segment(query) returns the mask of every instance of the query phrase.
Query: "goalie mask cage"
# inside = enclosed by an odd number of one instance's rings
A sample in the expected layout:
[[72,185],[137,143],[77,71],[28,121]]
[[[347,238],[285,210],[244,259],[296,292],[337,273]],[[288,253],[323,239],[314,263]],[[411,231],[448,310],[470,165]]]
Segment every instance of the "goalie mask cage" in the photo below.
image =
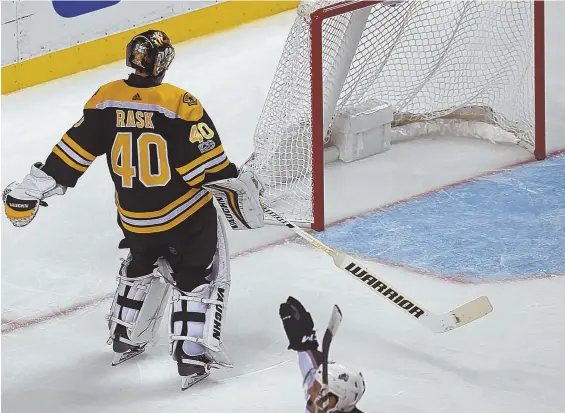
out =
[[310,225],[317,230],[324,230],[324,146],[328,144],[332,120],[340,111],[369,104],[377,100],[391,103],[393,109],[392,142],[396,137],[435,135],[471,136],[490,140],[515,143],[533,152],[537,160],[545,157],[544,3],[539,1],[445,1],[406,0],[402,1],[349,1],[334,3],[324,1],[302,3],[297,10],[298,15],[289,34],[254,135],[254,152],[246,164],[255,170],[263,182],[265,202],[291,220]]

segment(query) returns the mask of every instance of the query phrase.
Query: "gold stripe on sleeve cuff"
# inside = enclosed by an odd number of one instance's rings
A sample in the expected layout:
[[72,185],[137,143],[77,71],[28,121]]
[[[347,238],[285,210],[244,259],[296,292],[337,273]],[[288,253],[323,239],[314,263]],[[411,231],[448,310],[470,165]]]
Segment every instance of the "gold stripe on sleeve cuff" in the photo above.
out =
[[60,149],[56,146],[53,149],[53,153],[54,153],[69,166],[74,169],[82,173],[86,171],[88,167],[80,165],[70,158]]
[[205,170],[204,172],[193,179],[186,182],[191,186],[195,186],[202,182],[204,180],[207,173],[213,173],[218,172],[226,168],[231,163],[229,159],[227,159],[219,165],[209,169]]
[[62,140],[78,154],[88,161],[93,161],[97,158],[96,157],[85,150],[66,134],[62,137]]
[[221,145],[211,151],[204,154],[199,157],[193,161],[179,168],[176,168],[180,175],[184,175],[197,167],[210,159],[216,157],[214,156],[220,155],[223,151],[223,146]]

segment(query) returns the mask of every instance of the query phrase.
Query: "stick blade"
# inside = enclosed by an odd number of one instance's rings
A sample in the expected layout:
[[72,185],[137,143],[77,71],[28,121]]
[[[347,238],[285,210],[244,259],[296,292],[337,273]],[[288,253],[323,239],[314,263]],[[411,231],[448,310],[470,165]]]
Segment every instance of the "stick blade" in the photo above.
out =
[[443,320],[443,328],[439,331],[435,332],[444,332],[461,327],[479,319],[487,315],[493,311],[493,307],[488,297],[484,296],[481,296],[457,308],[442,316]]
[[330,318],[328,325],[324,334],[322,344],[322,351],[324,355],[328,354],[331,343],[338,330],[342,320],[342,313],[340,309],[337,305],[334,305]]
[[493,307],[490,301],[487,296],[482,296],[463,305],[457,308],[451,312],[455,319],[457,326],[458,327],[462,326],[474,321],[487,315],[493,311]]
[[342,320],[342,313],[338,305],[334,305],[330,318],[327,329],[330,332],[332,336],[335,336],[340,325]]
[[333,339],[338,330],[342,320],[342,313],[338,305],[334,305],[323,339],[322,344],[322,354],[323,358],[322,362],[323,366],[322,377],[322,386],[324,391],[327,390],[328,378],[328,369],[327,367],[328,363],[330,346]]

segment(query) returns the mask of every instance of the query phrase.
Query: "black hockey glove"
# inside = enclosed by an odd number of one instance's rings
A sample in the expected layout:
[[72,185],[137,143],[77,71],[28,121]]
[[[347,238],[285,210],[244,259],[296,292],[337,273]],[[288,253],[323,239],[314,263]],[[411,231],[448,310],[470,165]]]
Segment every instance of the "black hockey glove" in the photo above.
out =
[[289,296],[286,302],[280,305],[279,314],[282,320],[286,334],[289,340],[289,344],[288,348],[297,351],[301,351],[316,350],[318,347],[318,343],[314,329],[314,324],[311,315],[297,299]]

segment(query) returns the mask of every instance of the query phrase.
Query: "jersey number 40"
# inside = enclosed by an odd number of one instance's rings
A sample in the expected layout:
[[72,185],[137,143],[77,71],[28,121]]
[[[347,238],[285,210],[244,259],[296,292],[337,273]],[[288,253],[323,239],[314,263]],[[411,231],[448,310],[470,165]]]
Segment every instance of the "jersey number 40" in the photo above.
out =
[[192,143],[202,143],[204,139],[212,139],[214,136],[214,132],[205,122],[200,122],[200,123],[193,125],[191,128],[189,140]]
[[[165,140],[161,135],[147,132],[140,135],[137,139],[137,154],[133,154],[132,145],[132,133],[126,132],[119,132],[116,136],[112,147],[111,156],[111,163],[114,173],[121,177],[122,187],[129,188],[133,188],[133,178],[137,176],[146,187],[164,186],[171,180],[171,172],[168,157],[167,144]],[[157,155],[157,165],[151,165],[150,151],[152,145]],[[133,155],[137,155],[137,171],[133,164]]]

